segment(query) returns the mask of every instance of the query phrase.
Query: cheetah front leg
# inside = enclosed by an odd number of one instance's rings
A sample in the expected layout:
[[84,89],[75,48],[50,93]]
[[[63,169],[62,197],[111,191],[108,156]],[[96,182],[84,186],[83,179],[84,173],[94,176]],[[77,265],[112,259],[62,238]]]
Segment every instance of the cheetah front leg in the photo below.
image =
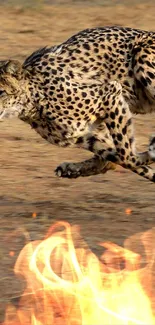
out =
[[74,163],[65,162],[60,165],[56,168],[55,172],[57,177],[76,178],[81,176],[83,177],[100,174],[104,174],[105,173],[109,170],[113,170],[117,167],[116,166],[114,163],[106,161],[103,161],[99,156],[95,156],[85,161]]
[[117,167],[114,163],[110,162],[105,159],[106,154],[101,156],[98,154],[99,150],[104,150],[107,155],[112,151],[115,152],[115,147],[112,139],[104,121],[91,133],[89,133],[82,137],[76,139],[74,146],[88,150],[97,154],[93,157],[87,160],[80,162],[76,163],[72,163],[66,162],[57,167],[55,171],[56,175],[60,177],[75,178],[82,176],[84,177],[93,175],[102,174],[106,173],[109,170],[113,170]]

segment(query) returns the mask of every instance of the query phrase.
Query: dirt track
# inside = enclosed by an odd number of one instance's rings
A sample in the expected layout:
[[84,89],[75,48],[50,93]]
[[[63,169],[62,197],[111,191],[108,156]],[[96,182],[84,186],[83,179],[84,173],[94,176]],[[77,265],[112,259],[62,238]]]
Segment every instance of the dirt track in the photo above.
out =
[[[74,150],[58,149],[48,144],[37,135],[26,125],[19,121],[8,121],[0,123],[0,168],[1,172],[0,193],[0,257],[1,261],[0,272],[0,321],[2,321],[6,305],[14,296],[19,295],[21,291],[18,280],[13,277],[13,266],[18,254],[25,242],[23,235],[23,230],[29,232],[31,239],[41,239],[51,224],[56,220],[67,220],[72,224],[80,225],[82,234],[92,249],[99,254],[97,243],[102,240],[110,240],[121,245],[125,238],[135,233],[147,230],[154,226],[154,212],[155,208],[154,193],[154,185],[143,179],[131,173],[120,168],[103,176],[96,176],[74,180],[62,180],[55,177],[54,172],[55,167],[61,162],[75,160],[79,161],[89,156],[86,152]],[[154,29],[155,5],[147,3],[130,7],[118,6],[113,7],[95,6],[55,6],[40,8],[34,10],[18,8],[0,7],[1,18],[0,23],[0,60],[10,57],[22,60],[34,50],[45,45],[51,45],[59,43],[79,30],[89,27],[100,26],[113,24],[126,25],[146,29]],[[149,135],[155,132],[154,116],[136,117],[136,127],[137,142],[141,143],[140,150],[146,148]],[[9,251],[14,251],[15,255],[10,258]],[[127,214],[125,209],[131,209],[131,214]],[[32,219],[33,212],[38,216]]]

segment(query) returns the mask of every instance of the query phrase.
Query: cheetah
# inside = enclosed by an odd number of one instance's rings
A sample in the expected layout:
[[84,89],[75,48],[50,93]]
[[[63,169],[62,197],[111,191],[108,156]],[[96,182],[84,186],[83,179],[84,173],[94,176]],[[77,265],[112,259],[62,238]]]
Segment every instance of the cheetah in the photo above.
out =
[[155,137],[152,137],[148,146],[148,151],[139,153],[136,151],[132,115],[150,113],[155,111],[155,33],[153,32],[115,26],[111,27],[87,29],[78,33],[59,45],[40,49],[30,55],[23,64],[15,60],[0,61],[0,119],[15,116],[27,123],[43,138],[52,144],[63,147],[73,147],[86,149],[93,153],[93,158],[77,163],[64,163],[57,167],[55,172],[57,176],[71,178],[101,174],[113,169],[119,165],[155,183],[155,171],[150,166],[155,159]]

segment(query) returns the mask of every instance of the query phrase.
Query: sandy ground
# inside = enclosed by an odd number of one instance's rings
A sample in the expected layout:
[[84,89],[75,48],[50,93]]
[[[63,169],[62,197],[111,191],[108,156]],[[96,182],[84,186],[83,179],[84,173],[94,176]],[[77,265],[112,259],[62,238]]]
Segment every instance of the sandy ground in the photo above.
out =
[[[59,163],[65,161],[79,161],[91,156],[83,151],[56,148],[47,143],[36,134],[26,125],[19,121],[13,120],[0,123],[0,251],[0,322],[2,322],[6,306],[10,301],[16,302],[15,297],[21,295],[23,286],[13,274],[13,266],[20,251],[26,242],[23,234],[28,232],[32,240],[43,238],[50,225],[57,220],[66,220],[73,224],[80,225],[82,235],[94,252],[98,254],[101,252],[96,244],[102,240],[109,240],[121,245],[127,237],[139,232],[143,232],[154,227],[154,211],[155,207],[154,194],[154,185],[132,173],[120,168],[105,175],[82,178],[75,180],[59,179],[54,176],[54,169]],[[90,27],[119,24],[146,29],[154,29],[155,5],[151,2],[129,6],[118,5],[110,7],[92,5],[75,5],[71,3],[67,6],[38,7],[34,9],[24,9],[20,6],[16,7],[0,7],[0,59],[13,58],[22,60],[34,50],[42,46],[58,44],[79,30]],[[155,132],[154,115],[135,118],[135,125],[138,148],[145,150],[149,135]],[[10,256],[10,251],[14,251],[14,256]],[[32,217],[36,213],[36,218]]]

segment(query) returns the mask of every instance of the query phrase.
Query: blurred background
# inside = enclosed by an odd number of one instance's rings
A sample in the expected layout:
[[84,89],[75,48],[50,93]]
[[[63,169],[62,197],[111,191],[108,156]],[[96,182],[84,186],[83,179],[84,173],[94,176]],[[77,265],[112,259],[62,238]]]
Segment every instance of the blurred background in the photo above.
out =
[[[31,130],[29,126],[18,120],[11,120],[0,123],[0,321],[3,320],[6,306],[9,301],[16,302],[22,291],[18,280],[13,275],[13,266],[20,251],[26,242],[24,234],[28,233],[31,240],[42,239],[49,227],[54,221],[63,219],[80,226],[82,235],[94,252],[99,254],[98,242],[108,240],[122,245],[125,239],[135,233],[142,232],[153,227],[154,223],[155,199],[154,201],[155,185],[126,170],[119,168],[106,174],[73,180],[59,179],[54,175],[54,168],[63,161],[79,161],[87,158],[91,155],[81,150],[61,149],[54,147],[47,143]],[[80,30],[97,26],[114,25],[127,26],[149,30],[155,30],[155,1],[141,0],[94,0],[90,1],[64,0],[47,1],[39,0],[0,0],[0,60],[12,58],[22,61],[35,50],[41,47],[59,44]],[[142,150],[146,149],[150,134],[155,132],[154,114],[150,116],[136,116],[135,121],[135,130],[138,149]]]

